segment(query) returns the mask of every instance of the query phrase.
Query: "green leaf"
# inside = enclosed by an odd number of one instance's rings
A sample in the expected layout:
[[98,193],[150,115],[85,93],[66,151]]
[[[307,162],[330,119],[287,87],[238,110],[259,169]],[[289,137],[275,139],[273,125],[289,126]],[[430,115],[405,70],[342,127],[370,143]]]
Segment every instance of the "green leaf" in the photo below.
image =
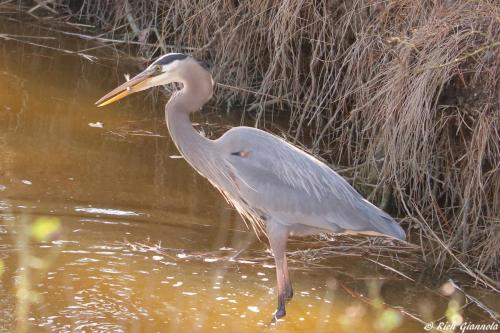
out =
[[5,265],[2,259],[0,259],[0,277],[2,276],[5,270]]
[[45,241],[56,238],[61,228],[61,224],[59,218],[49,217],[40,217],[35,220],[31,226],[31,235],[35,240],[40,241]]

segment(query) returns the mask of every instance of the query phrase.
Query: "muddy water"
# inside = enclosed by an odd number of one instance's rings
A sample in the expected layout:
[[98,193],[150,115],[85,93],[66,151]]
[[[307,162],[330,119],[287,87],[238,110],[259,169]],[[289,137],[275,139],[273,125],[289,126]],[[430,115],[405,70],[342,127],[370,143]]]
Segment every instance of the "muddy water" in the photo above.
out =
[[[102,45],[29,24],[19,24],[3,17],[0,21],[1,33],[32,36],[0,41],[0,211],[0,257],[6,265],[0,281],[0,331],[15,330],[16,282],[22,273],[19,259],[26,251],[18,247],[19,225],[24,218],[31,222],[39,216],[56,216],[62,221],[62,229],[58,239],[46,242],[30,242],[29,248],[33,255],[46,261],[46,269],[30,268],[31,292],[40,296],[31,306],[26,317],[30,332],[261,332],[267,330],[286,332],[375,332],[380,313],[365,300],[371,281],[384,283],[380,295],[389,305],[422,316],[422,306],[432,305],[430,312],[436,319],[444,314],[448,300],[437,292],[435,286],[426,288],[361,257],[336,256],[312,263],[297,259],[290,264],[296,296],[288,306],[288,316],[276,326],[267,325],[275,306],[275,274],[265,242],[258,241],[216,191],[181,159],[170,139],[163,120],[164,97],[147,98],[145,93],[103,109],[96,108],[93,102],[123,80],[123,72],[136,73],[141,67]],[[195,119],[209,135],[228,125],[239,125],[240,115],[219,116],[212,111]],[[395,332],[423,332],[423,325],[409,316],[401,314],[402,324]],[[68,50],[85,50],[78,54],[31,45],[27,42]],[[468,310],[467,318],[486,320],[477,310]],[[228,260],[242,248],[247,248],[238,258]],[[408,270],[396,261],[389,261],[395,268]],[[290,244],[290,251],[296,250],[300,242]]]

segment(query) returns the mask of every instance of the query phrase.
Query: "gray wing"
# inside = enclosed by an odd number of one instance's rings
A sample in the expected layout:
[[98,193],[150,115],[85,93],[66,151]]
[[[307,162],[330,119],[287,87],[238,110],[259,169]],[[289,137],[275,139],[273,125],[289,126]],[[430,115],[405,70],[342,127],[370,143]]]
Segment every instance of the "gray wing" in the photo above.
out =
[[[241,197],[251,206],[279,220],[281,224],[290,225],[299,224],[335,232],[344,232],[348,231],[381,233],[399,239],[404,239],[405,235],[401,227],[387,214],[366,200],[339,175],[322,162],[274,135],[254,128],[238,127],[230,130],[217,141],[219,144],[226,163],[230,168],[235,177]],[[240,151],[245,153],[238,156]]]

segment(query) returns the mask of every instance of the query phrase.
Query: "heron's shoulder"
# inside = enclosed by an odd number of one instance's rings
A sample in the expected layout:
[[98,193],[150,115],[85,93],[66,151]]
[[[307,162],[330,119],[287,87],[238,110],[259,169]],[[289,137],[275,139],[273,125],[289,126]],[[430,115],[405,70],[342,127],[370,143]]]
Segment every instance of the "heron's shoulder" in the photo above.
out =
[[227,131],[220,139],[222,141],[236,141],[246,141],[251,144],[260,144],[260,143],[273,141],[280,142],[284,142],[284,140],[280,138],[275,135],[259,129],[258,128],[243,126],[237,126],[239,127],[234,127]]
[[258,156],[262,158],[270,157],[274,160],[279,160],[291,164],[290,167],[295,167],[297,163],[302,164],[308,164],[309,168],[318,167],[328,172],[332,171],[325,164],[307,152],[299,148],[282,138],[273,134],[253,127],[239,126],[229,130],[219,139],[222,146],[238,147],[242,149],[255,150],[259,152]]
[[231,136],[245,135],[266,136],[274,136],[274,135],[254,127],[242,126],[238,126],[232,128],[225,133],[224,136],[228,135]]

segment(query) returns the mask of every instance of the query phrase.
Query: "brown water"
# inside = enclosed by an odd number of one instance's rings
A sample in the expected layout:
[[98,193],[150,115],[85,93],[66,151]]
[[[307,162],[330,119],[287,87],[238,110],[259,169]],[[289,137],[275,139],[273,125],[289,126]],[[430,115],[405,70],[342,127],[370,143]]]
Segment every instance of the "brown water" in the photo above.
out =
[[[50,242],[32,242],[29,246],[35,256],[43,258],[53,251],[58,255],[45,270],[31,269],[32,291],[40,294],[40,300],[32,305],[26,318],[31,332],[262,332],[268,330],[283,332],[378,332],[375,328],[379,312],[364,299],[371,281],[383,282],[381,296],[390,305],[421,317],[425,307],[434,319],[442,317],[449,301],[437,292],[437,281],[431,286],[411,282],[365,259],[376,258],[377,254],[355,257],[336,255],[320,261],[308,262],[297,258],[290,265],[296,295],[287,308],[287,317],[276,325],[268,325],[276,303],[273,261],[266,251],[266,243],[258,241],[216,191],[181,159],[170,139],[163,120],[164,96],[154,101],[143,93],[106,108],[97,109],[93,102],[123,80],[123,72],[135,73],[141,69],[109,48],[98,48],[82,52],[97,57],[91,61],[88,57],[26,44],[31,42],[74,51],[97,47],[101,45],[28,24],[19,24],[2,17],[0,21],[0,33],[36,36],[32,38],[18,37],[25,42],[0,40],[0,209],[3,217],[0,223],[0,256],[5,264],[5,272],[0,280],[0,331],[15,330],[16,282],[21,273],[19,258],[22,253],[15,242],[21,219],[26,216],[30,221],[39,216],[57,216],[62,222],[62,232],[58,239]],[[222,118],[213,112],[197,118],[205,132],[220,131],[222,124],[239,125],[240,114],[236,113]],[[424,332],[422,323],[402,314],[402,325],[395,332]],[[478,309],[469,305],[464,314],[467,320],[489,321]],[[413,272],[407,265],[391,260],[385,262],[399,270]],[[225,259],[249,243],[250,247],[234,260]],[[290,252],[305,246],[297,241],[289,245]]]

